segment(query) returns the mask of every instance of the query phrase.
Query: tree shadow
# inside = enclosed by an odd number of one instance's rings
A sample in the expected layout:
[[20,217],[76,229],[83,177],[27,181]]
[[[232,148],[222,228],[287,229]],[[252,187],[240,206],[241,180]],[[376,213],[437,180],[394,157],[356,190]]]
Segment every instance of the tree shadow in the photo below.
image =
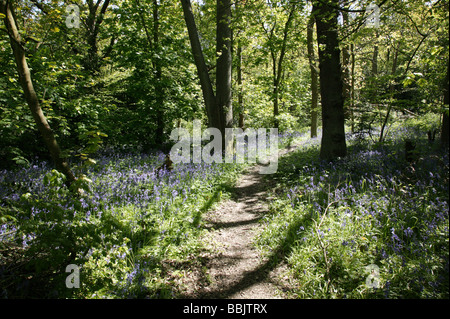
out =
[[[298,242],[299,237],[298,232],[300,227],[303,226],[303,231],[308,232],[313,225],[313,221],[318,215],[313,216],[308,214],[292,222],[288,226],[284,240],[271,252],[253,269],[244,273],[241,279],[237,282],[227,287],[218,287],[213,290],[208,291],[195,298],[226,299],[242,291],[259,283],[267,281],[270,277],[270,273],[278,267],[285,259],[291,251],[293,246]],[[234,187],[232,197],[236,202],[246,202],[248,207],[249,202],[257,204],[263,201],[268,203],[267,190],[273,190],[279,177],[277,173],[270,176],[253,177],[255,182],[246,185],[242,187]],[[263,209],[259,210],[252,209],[250,212],[256,216],[252,219],[243,221],[213,224],[215,229],[221,229],[235,227],[243,225],[250,225],[255,224],[268,214],[267,210]],[[286,167],[301,154],[295,154],[300,152],[291,152],[280,159],[281,164]],[[280,172],[281,176],[287,172]],[[254,174],[259,174],[255,171]]]
[[279,244],[277,248],[264,258],[265,261],[261,263],[254,269],[245,273],[243,277],[236,283],[228,287],[219,287],[200,296],[203,299],[225,299],[230,297],[241,291],[242,291],[252,286],[265,281],[269,278],[271,272],[276,268],[284,261],[286,256],[289,255],[293,245],[297,242],[298,238],[297,232],[302,225],[307,232],[313,225],[313,219],[306,215],[305,217],[296,221],[288,226],[287,235],[283,241]]
[[213,205],[221,200],[221,194],[224,192],[228,192],[232,191],[233,187],[228,183],[221,183],[216,189],[205,204],[197,211],[194,214],[193,219],[193,223],[192,223],[194,227],[198,227],[202,218],[202,215],[213,207]]

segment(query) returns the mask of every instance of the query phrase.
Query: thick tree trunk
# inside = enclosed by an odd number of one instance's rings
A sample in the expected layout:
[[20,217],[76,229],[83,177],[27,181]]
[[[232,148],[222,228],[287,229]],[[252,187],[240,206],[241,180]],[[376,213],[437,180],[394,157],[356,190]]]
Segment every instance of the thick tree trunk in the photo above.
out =
[[55,164],[57,169],[66,176],[66,184],[69,185],[76,180],[66,160],[61,157],[61,152],[58,144],[52,130],[49,125],[44,115],[40,106],[39,101],[32,82],[31,75],[26,59],[24,48],[22,46],[22,41],[17,26],[11,6],[11,4],[6,1],[2,0],[0,2],[0,12],[5,15],[4,21],[7,29],[19,76],[19,81],[24,92],[26,100],[38,129],[40,132]]
[[337,0],[327,2],[332,6],[316,1],[313,5],[313,14],[315,14],[319,52],[320,82],[322,109],[322,135],[320,155],[321,159],[331,160],[346,156],[347,151],[344,126],[345,122],[343,106],[343,91],[339,44],[337,29],[338,29],[337,18],[338,14],[333,7],[338,7],[339,1]]
[[313,30],[315,21],[313,16],[310,16],[307,26],[307,43],[308,57],[310,66],[311,78],[311,128],[310,130],[311,138],[317,137],[317,119],[318,97],[318,74],[316,66],[314,48]]
[[233,124],[232,93],[231,89],[232,85],[232,52],[231,48],[232,32],[230,25],[231,19],[231,0],[217,0],[216,31],[216,49],[217,55],[216,78],[216,99],[218,116],[226,116],[221,122],[225,126],[220,128],[220,129],[224,138],[225,135],[225,127],[231,128]]

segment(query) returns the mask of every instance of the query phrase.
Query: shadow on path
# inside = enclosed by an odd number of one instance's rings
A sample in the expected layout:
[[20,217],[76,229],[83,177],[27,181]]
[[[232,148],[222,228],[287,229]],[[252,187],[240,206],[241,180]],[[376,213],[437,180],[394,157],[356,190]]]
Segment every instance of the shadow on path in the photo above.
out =
[[[209,212],[205,219],[208,224],[207,229],[212,230],[208,241],[217,243],[224,247],[217,252],[207,256],[204,264],[205,268],[200,279],[196,283],[197,288],[181,297],[188,298],[200,298],[219,299],[233,298],[264,299],[283,298],[282,291],[289,290],[289,285],[278,278],[277,273],[295,241],[298,239],[297,232],[301,225],[305,228],[310,227],[312,222],[310,218],[306,220],[301,219],[288,226],[287,235],[277,248],[267,256],[262,257],[253,244],[255,233],[263,225],[259,222],[269,211],[269,191],[274,189],[276,185],[276,174],[268,176],[259,174],[259,166],[254,166],[243,175],[235,187],[231,189],[231,199],[222,203],[216,210]],[[289,153],[287,158],[294,153],[292,148],[284,153]],[[283,164],[283,156],[278,161]]]

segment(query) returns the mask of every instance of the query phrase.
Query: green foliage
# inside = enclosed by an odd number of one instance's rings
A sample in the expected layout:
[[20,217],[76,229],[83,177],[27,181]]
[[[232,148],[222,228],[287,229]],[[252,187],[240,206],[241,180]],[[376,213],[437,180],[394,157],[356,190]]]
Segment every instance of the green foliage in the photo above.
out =
[[[164,272],[165,262],[191,260],[204,248],[200,238],[204,231],[202,224],[202,215],[225,196],[245,165],[217,164],[176,165],[172,172],[156,173],[156,169],[164,159],[163,153],[153,155],[135,154],[120,155],[114,151],[109,155],[96,158],[96,162],[89,166],[79,162],[76,170],[84,173],[70,186],[79,192],[70,191],[64,184],[66,178],[62,173],[34,164],[29,168],[23,168],[19,171],[0,175],[0,190],[6,201],[1,207],[0,214],[1,227],[0,235],[6,251],[20,251],[20,265],[12,270],[1,271],[3,281],[10,297],[30,297],[40,293],[38,289],[24,290],[23,285],[39,285],[45,290],[39,297],[111,298],[147,297],[152,298],[173,297],[179,287]],[[69,263],[81,266],[81,288],[71,290],[64,286],[66,275],[64,269]],[[33,180],[22,187],[24,174],[33,174]],[[26,277],[27,273],[33,273],[32,279]]]
[[[294,153],[282,159],[279,164],[278,188],[274,193],[275,199],[270,206],[270,213],[261,220],[264,228],[255,244],[274,262],[287,261],[290,273],[296,280],[293,296],[301,298],[448,298],[448,154],[442,153],[435,154],[434,148],[426,142],[425,133],[417,134],[418,126],[411,126],[407,130],[398,128],[396,137],[386,144],[351,143],[349,158],[333,163],[317,162],[318,146],[307,144]],[[415,141],[420,156],[415,165],[415,171],[410,171],[404,160],[403,143],[405,136]],[[367,284],[368,276],[367,267],[376,267],[376,289]]]
[[[195,169],[184,177],[182,186],[167,176],[155,181],[146,175],[159,162],[153,157],[120,158],[125,152],[158,148],[167,140],[170,130],[180,123],[189,128],[192,119],[205,119],[205,109],[179,0],[154,1],[115,0],[107,7],[93,39],[87,21],[100,13],[91,14],[87,1],[25,1],[12,1],[40,105],[65,156],[74,168],[77,179],[67,190],[63,173],[37,163],[51,159],[23,96],[7,32],[0,32],[0,221],[1,249],[11,249],[20,255],[8,274],[10,287],[26,286],[29,273],[48,297],[56,292],[65,297],[172,297],[172,284],[164,272],[164,261],[190,257],[200,250],[201,214],[224,195],[242,167],[228,166],[197,168],[209,173],[200,177]],[[442,103],[443,84],[448,60],[448,8],[440,1],[407,1],[384,4],[380,28],[354,28],[358,23],[341,24],[341,50],[354,53],[354,98],[346,115],[363,137],[367,133],[377,141],[378,128],[386,124],[385,141],[373,145],[363,140],[352,146],[356,153],[363,144],[375,153],[363,158],[368,167],[352,161],[336,166],[317,166],[318,145],[305,146],[300,155],[280,162],[279,182],[283,193],[271,206],[271,213],[263,220],[268,225],[257,241],[262,250],[283,252],[299,285],[295,295],[305,297],[446,297],[439,275],[446,277],[443,260],[448,254],[448,231],[440,220],[439,209],[446,209],[441,198],[447,198],[427,173],[438,174],[448,184],[448,176],[438,170],[444,166],[433,157],[433,143],[423,142],[427,133],[440,130],[440,113],[449,111]],[[288,34],[279,87],[279,131],[287,133],[281,144],[290,145],[293,140],[291,130],[305,130],[310,124],[310,72],[305,45],[307,6],[302,3],[256,0],[233,4],[233,43],[242,48],[242,110],[235,109],[234,120],[237,125],[239,110],[245,115],[245,128],[273,127],[274,77],[283,44],[284,27],[292,5],[297,6]],[[216,52],[215,41],[215,0],[191,1],[211,79],[215,81]],[[430,183],[422,186],[414,177],[401,178],[391,171],[387,181],[382,171],[384,160],[391,162],[404,176],[401,146],[405,139],[417,142],[415,152],[422,168],[421,177]],[[82,281],[90,284],[74,292],[65,290],[63,267],[70,263],[82,264]],[[372,291],[365,286],[366,265],[379,265],[382,290]],[[80,28],[69,28],[65,22],[69,3],[80,6]],[[154,198],[148,206],[127,201],[143,194]],[[233,71],[233,105],[238,106],[236,60]],[[344,184],[355,191],[337,202],[335,198]],[[99,154],[109,147],[116,147],[115,159],[106,159]],[[118,179],[130,189],[128,193],[114,183]],[[343,70],[350,71],[351,63],[342,62]],[[402,254],[396,253],[397,243],[403,243]],[[188,199],[181,195],[184,187],[190,191]],[[372,177],[354,175],[376,171]],[[423,233],[427,226],[430,230],[427,238]],[[403,212],[393,217],[393,209]],[[396,133],[408,129],[400,138]],[[425,253],[418,257],[414,249]],[[366,211],[377,211],[381,217]],[[383,151],[383,160],[376,154]]]
[[298,120],[298,119],[290,114],[286,113],[282,113],[284,114],[281,114],[276,117],[280,124],[279,127],[279,131],[282,132],[293,131],[297,128]]

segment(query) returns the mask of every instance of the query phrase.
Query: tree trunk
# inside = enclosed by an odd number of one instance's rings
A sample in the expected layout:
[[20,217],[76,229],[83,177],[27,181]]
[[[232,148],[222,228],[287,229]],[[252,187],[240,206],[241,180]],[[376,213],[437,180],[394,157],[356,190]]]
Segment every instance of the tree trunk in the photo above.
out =
[[273,51],[272,53],[272,65],[273,81],[272,86],[273,84],[273,91],[272,95],[273,101],[273,111],[274,123],[274,127],[277,128],[279,127],[278,117],[279,113],[279,108],[278,97],[279,87],[278,78],[277,74],[278,74],[277,70],[276,55]]
[[[156,128],[153,141],[156,145],[160,145],[163,143],[164,123],[164,114],[163,110],[164,96],[164,88],[162,84],[162,68],[161,61],[159,57],[160,52],[159,33],[159,5],[157,0],[153,0],[153,27],[151,34],[147,25],[145,16],[139,0],[135,0],[138,11],[138,14],[146,35],[147,41],[147,48],[152,54],[152,71],[155,95],[155,115]],[[145,145],[150,145],[149,141],[145,141]],[[153,131],[152,132],[148,132],[150,136]]]
[[313,34],[314,22],[314,17],[311,15],[308,21],[307,28],[307,43],[308,57],[310,66],[311,78],[311,138],[317,137],[317,118],[318,96],[318,74],[315,61],[314,44]]
[[322,135],[320,157],[326,160],[332,160],[338,157],[345,157],[347,153],[344,124],[345,124],[343,105],[343,91],[338,34],[337,11],[332,7],[338,7],[339,1],[337,0],[327,1],[333,6],[330,6],[321,1],[315,1],[313,4],[313,13],[315,14],[319,52],[320,82],[322,109]]
[[374,50],[372,56],[372,68],[371,73],[373,77],[377,76],[378,72],[378,46],[376,43],[374,46]]
[[272,48],[273,71],[273,100],[274,110],[274,127],[278,129],[279,125],[277,118],[279,114],[279,102],[278,104],[281,81],[283,70],[283,62],[286,52],[287,42],[289,31],[290,26],[296,7],[295,5],[292,5],[289,15],[284,27],[283,32],[282,46],[280,51],[280,55],[277,63],[276,58],[276,54]]
[[25,53],[15,19],[11,3],[4,0],[1,0],[0,5],[0,12],[5,15],[4,22],[9,35],[10,41],[16,64],[19,77],[19,81],[24,92],[26,100],[38,129],[42,136],[58,171],[62,172],[66,177],[66,184],[69,185],[76,180],[66,160],[61,157],[61,152],[59,146],[53,133],[40,106],[38,97],[34,89],[30,71],[26,59]]
[[400,46],[400,42],[396,48],[394,46],[394,55],[393,62],[391,70],[391,74],[393,78],[390,83],[389,86],[389,97],[390,101],[388,107],[383,123],[381,127],[379,141],[380,143],[384,141],[385,137],[386,137],[384,132],[388,122],[391,110],[393,105],[392,101],[394,93],[394,86],[392,82],[393,81],[395,81],[395,76],[397,69],[397,62],[398,54]]
[[230,26],[231,18],[231,0],[217,0],[216,31],[216,51],[217,55],[216,78],[216,108],[218,117],[225,115],[225,118],[220,121],[221,127],[219,127],[224,139],[225,135],[225,127],[231,128],[233,124],[232,95],[231,91],[232,83],[232,54],[231,49],[232,31]]
[[220,122],[221,114],[217,114],[216,107],[216,99],[214,93],[212,84],[204,58],[193,13],[190,0],[181,0],[185,20],[188,31],[195,64],[196,65],[205,104],[209,125],[212,127],[220,128],[222,126]]
[[[350,58],[351,60],[350,51],[350,44],[345,44],[342,49],[342,65],[343,87],[344,111],[346,119],[351,118],[350,112],[351,94],[351,89],[350,66]],[[348,27],[349,22],[348,19],[348,12],[343,11],[342,13],[343,19],[343,23],[344,27]]]
[[105,0],[99,12],[98,11],[100,4],[103,1],[98,0],[95,4],[93,0],[89,0],[87,1],[89,12],[86,21],[87,31],[87,35],[86,35],[88,47],[88,51],[87,56],[84,62],[84,65],[86,69],[95,74],[99,71],[101,59],[98,53],[98,35],[100,26],[104,19],[104,15],[109,4],[111,0]]
[[242,77],[242,47],[239,41],[237,49],[237,73],[238,95],[238,99],[239,121],[239,127],[243,129],[244,129],[244,109],[243,98]]
[[445,147],[449,145],[449,63],[448,61],[447,68],[447,72],[443,87],[444,93],[444,108],[442,125],[441,134],[441,147]]
[[351,56],[351,75],[350,96],[350,107],[351,127],[351,132],[354,133],[355,131],[355,118],[354,114],[355,106],[355,64],[356,60],[354,48],[354,44],[352,42],[350,46]]
[[164,88],[162,84],[162,70],[161,61],[159,57],[160,52],[159,33],[159,17],[158,6],[159,8],[158,0],[153,0],[153,55],[152,59],[154,72],[155,72],[155,86],[156,118],[156,123],[157,125],[155,135],[155,143],[160,146],[163,142],[164,130],[164,115],[163,111],[164,97]]

